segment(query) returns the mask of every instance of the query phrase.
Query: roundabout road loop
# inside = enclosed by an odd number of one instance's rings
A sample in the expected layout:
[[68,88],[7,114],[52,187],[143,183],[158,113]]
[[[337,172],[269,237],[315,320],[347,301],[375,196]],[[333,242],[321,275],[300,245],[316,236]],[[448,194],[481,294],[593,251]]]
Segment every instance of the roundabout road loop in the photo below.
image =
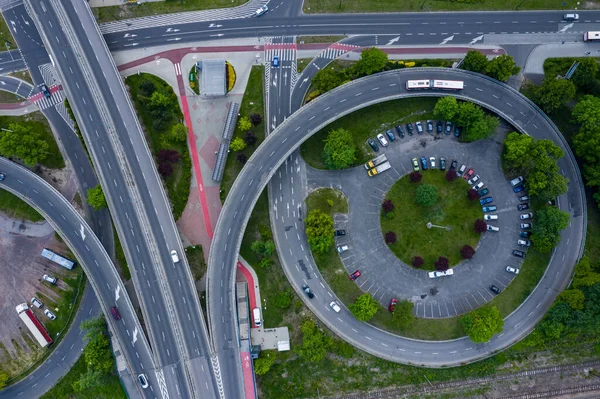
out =
[[[385,72],[355,81],[327,93],[296,112],[277,128],[251,157],[236,180],[227,198],[219,218],[209,256],[208,303],[210,314],[225,306],[234,309],[234,273],[242,237],[253,207],[271,177],[301,143],[331,122],[355,110],[380,102],[406,97],[451,95],[480,104],[506,120],[519,131],[540,139],[551,139],[561,147],[566,155],[559,162],[559,166],[569,181],[569,192],[559,198],[558,206],[571,214],[571,224],[563,233],[549,266],[537,287],[518,309],[505,319],[504,332],[493,338],[489,343],[476,345],[467,338],[440,342],[414,340],[396,336],[356,320],[344,306],[339,314],[334,314],[328,307],[331,293],[328,287],[317,284],[311,285],[317,297],[309,302],[300,291],[305,272],[301,271],[288,277],[300,296],[321,321],[346,341],[373,355],[396,362],[434,367],[454,366],[488,357],[526,336],[543,316],[561,290],[565,288],[583,248],[586,215],[581,178],[573,156],[556,127],[536,106],[518,92],[501,83],[480,75],[461,70],[426,68]],[[405,84],[408,79],[431,79],[464,80],[466,89],[459,93],[425,91],[406,93]],[[218,328],[228,330],[225,336],[212,335],[213,344],[222,351],[237,347],[237,341],[227,340],[226,336],[237,336],[237,321],[210,318],[211,329]],[[292,251],[287,245],[293,240],[287,240],[279,245]]]

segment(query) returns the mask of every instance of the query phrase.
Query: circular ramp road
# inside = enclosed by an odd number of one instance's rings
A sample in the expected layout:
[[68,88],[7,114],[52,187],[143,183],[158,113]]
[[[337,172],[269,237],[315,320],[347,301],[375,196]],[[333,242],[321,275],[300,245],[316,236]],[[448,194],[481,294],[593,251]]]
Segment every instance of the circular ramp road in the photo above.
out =
[[[209,259],[208,299],[209,315],[218,314],[218,310],[224,308],[234,309],[235,266],[244,231],[252,210],[260,194],[274,173],[303,141],[333,121],[358,109],[381,102],[405,97],[432,96],[436,97],[452,95],[460,99],[472,101],[497,114],[509,122],[520,132],[541,139],[551,139],[564,150],[565,156],[558,162],[562,172],[569,180],[569,191],[557,201],[558,206],[571,214],[571,225],[562,232],[562,240],[556,248],[547,270],[532,294],[505,320],[504,331],[485,344],[475,344],[466,337],[448,341],[421,341],[397,336],[356,320],[344,306],[338,314],[333,313],[328,306],[332,293],[326,285],[312,284],[317,298],[311,301],[301,294],[304,272],[287,273],[292,285],[319,319],[344,340],[373,355],[396,362],[432,367],[454,366],[488,357],[525,337],[541,319],[556,297],[567,285],[575,264],[580,256],[585,238],[586,215],[582,181],[576,162],[564,139],[554,124],[530,101],[517,91],[502,83],[481,75],[462,70],[429,68],[419,68],[385,72],[357,80],[329,92],[297,111],[277,128],[251,157],[236,180],[226,200],[218,221]],[[215,347],[232,350],[237,344],[237,323],[211,317],[209,321]],[[424,91],[406,92],[406,81],[413,79],[463,80],[466,87],[460,92]]]

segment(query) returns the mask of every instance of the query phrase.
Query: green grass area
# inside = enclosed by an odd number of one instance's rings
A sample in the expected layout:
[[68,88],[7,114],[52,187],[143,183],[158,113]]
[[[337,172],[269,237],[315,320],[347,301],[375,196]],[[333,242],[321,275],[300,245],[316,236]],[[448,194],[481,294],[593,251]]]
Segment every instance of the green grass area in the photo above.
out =
[[332,217],[337,213],[348,214],[348,203],[343,193],[337,190],[329,188],[320,188],[310,193],[310,195],[306,198],[306,202],[309,214],[311,210],[317,209],[332,216]]
[[28,204],[13,194],[5,190],[0,190],[0,211],[7,215],[10,218],[21,220],[27,220],[35,222],[43,221],[44,219],[37,211]]
[[25,99],[21,97],[14,94],[14,93],[2,90],[0,90],[0,103],[19,103],[25,101]]
[[[56,315],[56,319],[51,321],[44,316],[40,318],[44,323],[50,336],[54,339],[69,325],[77,309],[83,291],[85,280],[85,276],[81,267],[76,266],[72,271],[63,271],[59,274],[52,274],[67,285],[69,287],[65,290],[44,281],[42,283],[60,296],[60,300],[57,302],[38,293],[44,305]],[[72,256],[65,256],[72,258]]]
[[17,71],[10,73],[6,75],[21,79],[33,85],[33,81],[29,72],[26,68],[25,70]]
[[[264,84],[264,66],[252,66],[246,89],[239,110],[240,117],[249,117],[250,114],[255,113],[262,115],[264,120],[264,96],[263,92]],[[241,170],[243,166],[236,158],[236,154],[231,152],[228,157],[221,184],[221,199],[224,200],[235,179]],[[242,152],[249,158],[262,142],[265,136],[265,126],[264,121],[258,125],[253,127],[252,131],[256,134],[257,140],[255,144],[251,146],[247,146]],[[244,132],[236,126],[233,138],[238,137],[244,138]]]
[[[166,138],[173,125],[183,119],[182,114],[172,88],[166,82],[154,75],[143,73],[127,77],[125,81],[129,88],[131,97],[144,129],[150,149],[155,157],[161,149],[175,150],[182,156],[178,162],[173,164],[173,173],[168,177],[162,179],[166,182],[167,193],[172,206],[174,219],[178,220],[183,212],[188,200],[192,175],[192,166],[187,144],[187,140],[183,142],[176,142]],[[149,81],[153,83],[157,91],[169,94],[173,100],[169,105],[176,116],[160,130],[155,129],[153,124],[154,118],[139,94],[139,85],[144,81]]]
[[3,44],[0,51],[6,51],[8,45],[8,49],[16,49],[17,45],[7,24],[5,20],[3,15],[0,15],[0,39]]
[[297,70],[298,74],[301,74],[304,69],[308,66],[310,62],[313,58],[299,58],[301,59],[297,59]]
[[[454,11],[532,10],[571,10],[579,7],[579,2],[572,0],[561,1],[553,0],[508,0],[504,1],[486,0],[469,2],[434,0],[391,0],[383,1],[361,0],[304,0],[303,9],[305,13],[342,13],[365,12],[385,13],[392,12],[407,12]],[[590,3],[597,6],[598,1],[591,1]]]
[[298,36],[296,40],[298,44],[302,44],[323,43],[328,43],[328,44],[337,42],[342,40],[347,37],[344,35],[324,35],[320,36]]
[[124,251],[115,227],[113,224],[113,229],[115,248],[115,255],[117,263],[120,268],[123,280],[127,281],[131,279],[131,274],[128,263],[125,256]]
[[203,277],[207,270],[207,265],[204,258],[203,249],[201,245],[196,245],[185,248],[186,257],[192,273],[194,280],[198,281]]
[[59,169],[64,168],[65,164],[49,124],[44,116],[41,112],[37,111],[29,114],[18,116],[0,116],[0,126],[7,128],[11,124],[16,124],[31,127],[32,130],[40,134],[42,140],[44,140],[49,145],[47,157],[39,164],[52,169]]
[[197,72],[196,67],[194,64],[190,70],[187,77],[189,83],[189,76],[194,73],[194,79],[190,84],[191,88],[197,96],[198,95],[200,94],[199,75],[198,70]]
[[356,111],[341,118],[327,126],[309,138],[301,147],[301,153],[305,161],[313,167],[320,169],[326,169],[323,160],[323,153],[324,141],[331,130],[342,128],[349,130],[353,134],[355,145],[363,151],[358,154],[357,164],[364,163],[373,155],[366,142],[368,137],[372,137],[398,124],[420,120],[433,119],[433,109],[437,100],[436,98],[427,98],[423,97],[395,100],[373,105]]
[[[474,231],[474,223],[477,218],[483,219],[483,215],[478,200],[471,201],[467,198],[466,193],[469,187],[464,179],[458,178],[451,182],[446,181],[444,171],[436,169],[424,171],[422,180],[417,183],[412,183],[408,175],[399,180],[390,188],[385,198],[391,200],[394,204],[394,218],[388,219],[382,215],[380,219],[383,234],[390,231],[395,232],[397,237],[397,242],[388,246],[392,252],[409,266],[414,256],[421,256],[424,260],[423,270],[435,270],[434,262],[441,256],[448,258],[451,266],[463,261],[460,251],[465,244],[475,248],[480,238],[480,234]],[[417,187],[424,184],[434,185],[438,190],[438,202],[429,208],[416,204],[415,200]],[[429,222],[441,226],[451,226],[451,231],[439,228],[428,229],[425,225]]]
[[244,4],[249,0],[169,0],[168,1],[150,2],[143,2],[139,5],[134,2],[127,3],[123,5],[93,8],[93,13],[98,23],[114,21],[126,19],[181,12],[236,7]]

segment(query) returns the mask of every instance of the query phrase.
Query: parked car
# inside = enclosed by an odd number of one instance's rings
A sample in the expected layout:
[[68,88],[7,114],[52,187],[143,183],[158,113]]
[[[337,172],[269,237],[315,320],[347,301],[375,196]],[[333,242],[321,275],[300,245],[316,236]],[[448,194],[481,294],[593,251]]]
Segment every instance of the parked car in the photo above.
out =
[[520,215],[520,219],[522,220],[531,219],[533,217],[533,213],[529,212],[531,213],[525,213]]
[[523,238],[529,238],[531,236],[531,232],[529,231],[523,231],[519,233],[519,236]]
[[489,189],[485,188],[483,189],[478,191],[478,193],[479,197],[483,197],[483,196],[488,194],[489,193]]
[[519,239],[518,241],[517,239],[517,244],[523,247],[530,247],[531,245],[531,241],[527,240],[523,240]]
[[521,211],[526,210],[530,208],[529,203],[525,203],[523,204],[519,204],[518,206],[518,210]]
[[450,135],[452,133],[452,129],[453,125],[452,122],[448,121],[447,121],[445,125],[445,134]]
[[400,138],[404,138],[405,134],[403,129],[402,129],[401,125],[397,125],[395,128],[397,133],[400,137]]
[[470,179],[467,181],[469,185],[472,185],[477,182],[480,178],[480,176],[478,175],[473,176],[471,179]]
[[456,128],[455,126],[454,132],[454,136],[458,138],[460,136],[461,132],[460,128],[457,126]]
[[456,170],[458,163],[456,159],[453,159],[450,166],[450,170]]
[[441,157],[440,160],[440,170],[446,170],[446,161],[444,157]]
[[433,131],[433,122],[431,120],[427,120],[426,123],[427,128],[427,132],[430,133]]
[[334,236],[345,236],[346,234],[346,230],[335,230],[334,232]]
[[384,135],[380,133],[381,134],[377,134],[377,136],[376,136],[378,140],[383,147],[386,147],[388,145],[388,141],[387,140],[384,136]]
[[499,288],[495,285],[491,285],[490,288],[491,291],[496,294],[500,294],[501,293],[501,289]]
[[499,227],[490,225],[487,225],[487,231],[499,232]]
[[466,169],[466,165],[463,164],[460,168],[457,173],[459,177],[460,176],[464,174],[462,173],[464,173]]
[[38,299],[35,297],[34,296],[31,300],[32,305],[33,305],[38,308],[42,308],[43,307],[43,303]]
[[392,312],[393,313],[395,309],[396,303],[397,305],[397,300],[396,298],[392,298],[388,307],[388,311]]
[[431,169],[435,169],[436,167],[436,158],[434,157],[430,157],[429,162],[430,160],[430,165]]
[[523,180],[524,180],[522,176],[520,176],[516,178],[511,180],[510,182],[511,186],[513,186],[514,187],[519,185],[522,184]]
[[528,195],[524,195],[520,197],[517,199],[521,202],[525,202],[529,201],[530,197]]
[[437,134],[441,134],[443,131],[443,122],[438,120],[436,126],[436,130]]
[[414,127],[413,129],[412,123],[407,123],[406,126],[407,131],[409,136],[413,135]]
[[56,284],[57,280],[55,277],[45,274],[43,276],[43,280],[44,280],[52,284]]
[[342,253],[348,250],[349,248],[349,246],[347,245],[341,245],[343,246],[338,246],[337,249],[338,253]]
[[414,171],[419,171],[420,169],[419,165],[418,160],[417,158],[413,158],[412,161],[412,166]]
[[[147,378],[145,374],[141,374],[139,375],[138,376],[138,381],[139,381],[141,386],[145,389],[148,388],[149,385],[148,384]],[[266,6],[267,5],[263,6],[266,7]]]
[[489,197],[482,198],[479,200],[480,204],[481,205],[485,205],[490,203],[493,202],[493,198],[491,196],[487,196]]
[[486,206],[482,207],[482,211],[485,213],[492,212],[497,210],[497,206],[496,205],[492,205],[490,206]]
[[387,129],[386,134],[390,141],[392,141],[392,142],[396,140],[396,138],[392,130],[388,130]]
[[498,219],[498,215],[492,214],[487,214],[489,215],[484,215],[484,220],[496,220]]
[[463,177],[465,180],[469,180],[474,173],[475,173],[473,169],[474,168],[469,168],[466,173],[464,173]]
[[484,185],[484,183],[482,182],[480,182],[478,183],[472,187],[472,189],[477,190],[481,189]]
[[371,147],[374,152],[378,152],[379,150],[379,148],[375,141],[371,138],[369,138],[368,141],[369,146]]
[[516,268],[510,266],[506,266],[506,271],[510,273],[517,274],[519,274],[519,270],[520,269]]
[[273,60],[273,67],[279,67],[279,59],[278,55],[274,55]]
[[330,304],[331,309],[332,309],[337,313],[338,313],[342,310],[341,309],[338,303],[334,301],[333,300]]
[[314,298],[314,293],[311,291],[309,286],[305,284],[302,287],[303,290],[310,299]]
[[111,307],[111,313],[112,315],[115,320],[120,320],[121,318],[120,314],[116,306],[112,306],[114,307]]
[[513,190],[516,194],[517,193],[521,192],[525,190],[525,187],[521,185],[521,186],[514,187]]
[[531,223],[521,223],[520,226],[521,229],[531,229],[532,226]]
[[513,250],[512,253],[514,256],[522,258],[525,258],[526,256],[525,252],[518,250]]
[[56,317],[49,309],[45,309],[44,312],[45,315],[51,320],[55,320],[56,318]]
[[415,123],[417,129],[417,133],[420,134],[422,134],[424,130],[423,129],[422,123],[419,121]]
[[173,263],[178,263],[179,261],[178,255],[176,251],[174,250],[173,250],[170,252]]
[[423,170],[427,170],[428,168],[427,160],[423,155],[421,158],[421,165]]
[[454,274],[453,269],[448,269],[445,271],[432,271],[428,273],[429,278],[436,278],[444,276],[450,276]]
[[350,279],[354,281],[355,280],[359,277],[361,276],[361,272],[358,270],[356,270],[356,271],[350,274],[349,277]]

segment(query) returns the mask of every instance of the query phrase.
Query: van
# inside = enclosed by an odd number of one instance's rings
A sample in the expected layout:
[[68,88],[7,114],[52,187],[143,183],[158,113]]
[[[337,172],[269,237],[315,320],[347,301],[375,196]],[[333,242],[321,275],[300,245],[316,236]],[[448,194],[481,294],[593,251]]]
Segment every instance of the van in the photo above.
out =
[[260,308],[254,308],[253,311],[253,317],[254,323],[256,327],[260,327],[262,324],[261,319],[261,315]]

